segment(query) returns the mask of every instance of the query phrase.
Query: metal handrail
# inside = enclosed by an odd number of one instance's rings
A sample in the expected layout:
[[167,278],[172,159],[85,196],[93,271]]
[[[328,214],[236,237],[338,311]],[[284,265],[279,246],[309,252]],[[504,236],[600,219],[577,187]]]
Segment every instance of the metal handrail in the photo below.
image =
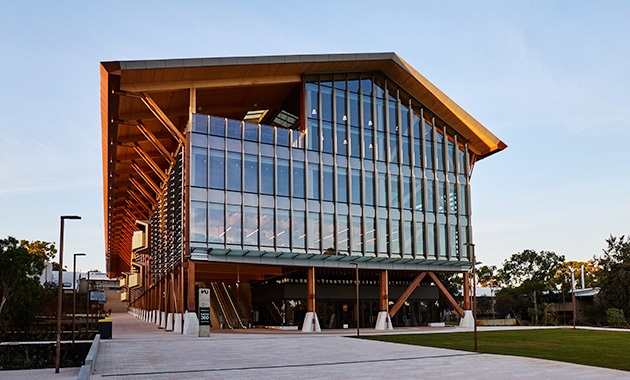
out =
[[216,288],[216,283],[211,283],[212,290],[214,291],[217,302],[220,308],[225,320],[225,322],[229,328],[233,330],[233,328],[230,323],[226,312],[222,304],[220,297]]
[[226,283],[221,283],[225,291],[225,293],[235,315],[241,327],[241,328],[246,329],[241,319],[237,309],[227,288],[225,284]]

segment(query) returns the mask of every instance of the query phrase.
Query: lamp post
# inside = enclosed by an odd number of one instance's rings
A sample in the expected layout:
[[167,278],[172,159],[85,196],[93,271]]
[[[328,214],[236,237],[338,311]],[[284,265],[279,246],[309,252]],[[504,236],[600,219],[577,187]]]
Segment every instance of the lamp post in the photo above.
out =
[[355,281],[356,287],[355,285],[356,293],[356,309],[355,307],[356,315],[356,319],[357,337],[361,336],[360,335],[360,320],[359,315],[360,311],[359,300],[359,274],[358,263],[353,262],[349,264],[351,264],[355,266]]
[[86,254],[84,253],[75,253],[73,256],[73,308],[72,331],[72,343],[74,346],[75,340],[75,333],[76,327],[75,323],[76,315],[76,260],[77,256],[86,256]]
[[569,267],[569,269],[571,273],[571,277],[572,297],[572,305],[573,323],[573,327],[575,330],[576,326],[576,316],[577,312],[575,294],[575,274],[574,276],[575,269],[571,267]]
[[87,297],[86,318],[86,333],[90,334],[89,333],[89,329],[90,309],[90,298],[91,294],[90,287],[90,273],[97,273],[97,271],[92,271],[88,270],[87,275]]
[[474,352],[477,352],[477,309],[476,286],[476,275],[475,260],[476,262],[475,255],[475,244],[471,243],[464,243],[465,246],[471,247],[472,276],[473,282],[473,306],[472,304],[473,309],[474,339]]
[[57,321],[56,354],[56,362],[55,373],[59,373],[61,351],[60,347],[61,341],[61,323],[62,307],[63,285],[63,254],[64,232],[64,223],[66,219],[77,220],[82,218],[76,215],[65,215],[60,217],[60,241],[59,245],[58,290]]

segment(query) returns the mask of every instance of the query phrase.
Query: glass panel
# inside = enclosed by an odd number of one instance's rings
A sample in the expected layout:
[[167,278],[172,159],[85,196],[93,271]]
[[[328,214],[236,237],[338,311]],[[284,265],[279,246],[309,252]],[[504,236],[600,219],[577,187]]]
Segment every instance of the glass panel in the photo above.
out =
[[277,227],[276,244],[278,248],[283,247],[289,247],[290,224],[289,211],[287,210],[277,210]]
[[403,244],[404,250],[403,249],[404,256],[409,257],[413,256],[412,255],[412,239],[413,241],[412,234],[411,221],[405,221],[404,224],[404,240]]
[[362,246],[363,242],[361,230],[361,217],[357,216],[352,216],[352,242],[353,246],[351,247],[352,255],[362,255]]
[[411,195],[412,191],[411,182],[411,178],[408,176],[403,176],[403,208],[407,209],[411,209]]
[[354,93],[350,93],[350,124],[353,126],[359,126],[359,98],[358,94]]
[[454,183],[451,183],[449,187],[449,206],[450,214],[456,215],[457,214],[458,202],[456,191],[456,186],[458,186]]
[[312,212],[308,214],[309,219],[308,222],[308,233],[307,235],[309,252],[314,253],[321,253],[320,244],[320,214],[318,213]]
[[241,244],[242,240],[242,236],[241,223],[242,223],[241,208],[240,206],[230,205],[226,205],[226,243],[231,244]]
[[304,148],[305,138],[305,134],[300,131],[294,130],[290,132],[292,136],[291,146],[294,148],[302,149]]
[[322,120],[329,121],[331,122],[333,120],[332,113],[333,110],[332,105],[333,101],[332,88],[325,87],[321,87],[321,104]]
[[197,132],[205,134],[209,133],[208,132],[208,116],[199,114],[195,114],[193,115],[193,119],[192,128],[193,132]]
[[360,204],[361,202],[361,181],[360,170],[356,169],[352,169],[351,171],[352,175],[352,203],[355,204]]
[[451,255],[458,257],[459,253],[459,236],[456,225],[455,227],[453,224],[450,228],[451,230]]
[[323,200],[328,201],[333,201],[333,191],[334,187],[333,172],[333,167],[328,165],[323,165]]
[[241,178],[242,174],[241,163],[241,154],[234,152],[228,152],[227,167],[227,189],[234,191],[241,191]]
[[388,238],[389,235],[387,229],[387,219],[383,219],[379,218],[379,227],[378,256],[386,256],[388,252],[389,241]]
[[331,249],[334,250],[335,242],[334,219],[334,214],[324,214],[323,221],[323,242],[322,246],[324,251]]
[[447,245],[447,237],[449,232],[447,228],[447,225],[443,224],[440,224],[440,257],[443,257],[442,258],[447,256],[447,252],[449,247]]
[[431,258],[436,257],[435,246],[435,225],[431,223],[428,224],[427,237],[427,257]]
[[429,180],[427,183],[427,199],[426,210],[431,213],[434,212],[434,206],[435,202],[434,197],[434,188],[433,181]]
[[385,114],[384,110],[385,106],[383,99],[377,97],[376,102],[376,124],[376,130],[382,132],[386,131],[385,130]]
[[433,158],[434,160],[433,152],[432,131],[431,133],[432,129],[431,125],[425,124],[425,128],[426,150],[426,168],[429,169],[433,169]]
[[364,182],[365,192],[365,204],[373,206],[375,204],[374,201],[374,176],[373,172],[365,171],[365,178]]
[[191,204],[190,229],[190,235],[191,241],[205,243],[207,239],[206,238],[207,229],[206,226],[206,218],[207,212],[206,207],[207,207],[205,202],[200,202],[192,201]]
[[265,125],[261,125],[260,130],[260,139],[262,143],[271,144],[273,144],[274,138],[274,128],[270,126]]
[[338,179],[337,188],[337,202],[342,203],[348,203],[347,192],[348,194],[347,187],[347,179],[346,168],[338,167],[337,175]]
[[240,121],[235,120],[231,119],[227,119],[227,137],[240,140],[241,138],[242,126],[242,122]]
[[273,158],[267,157],[261,157],[261,194],[274,195],[274,162]]
[[224,151],[214,150],[211,149],[209,155],[210,153],[209,162],[209,187],[216,189],[224,189],[225,186],[224,181],[225,170],[224,163]]
[[338,215],[337,245],[337,249],[339,253],[347,254],[349,245],[349,234],[348,219],[347,215]]
[[390,134],[390,162],[395,163],[399,162],[398,161],[398,138],[397,134]]
[[421,140],[417,139],[414,139],[414,166],[418,167],[422,167],[422,147]]
[[337,90],[335,91],[336,105],[336,116],[335,121],[336,119],[337,124],[345,124],[348,120],[348,115],[346,111],[345,92],[343,91]]
[[317,83],[307,83],[306,86],[307,95],[306,93],[307,108],[309,111],[309,117],[313,117],[316,118],[318,113],[319,108],[318,95],[318,87]]
[[244,191],[247,192],[258,193],[258,157],[254,155],[245,154],[244,159]]
[[454,159],[455,151],[455,147],[453,142],[449,140],[448,141],[448,152],[447,156],[448,166],[448,172],[454,173],[455,171]]
[[344,121],[344,124],[337,124],[336,127],[337,141],[337,154],[340,155],[344,155],[344,157],[347,153],[348,142],[347,139],[347,128]]
[[401,137],[402,141],[402,162],[405,166],[410,164],[410,157],[411,157],[409,141],[410,140],[408,136],[404,135]]
[[319,177],[320,179],[319,170],[319,165],[315,163],[316,164],[309,164],[308,166],[309,178],[308,176],[309,181],[308,194],[309,199],[319,199]]
[[[397,103],[395,100],[392,100],[388,101],[388,111],[389,129],[389,133],[392,134],[397,134],[399,130],[399,126],[397,118]],[[391,98],[392,94],[390,94]]]
[[284,196],[289,197],[289,160],[277,159],[277,186],[276,190],[278,196]]
[[274,229],[274,210],[271,208],[261,208],[260,223],[260,242],[261,246],[273,247],[275,234]]
[[210,203],[208,213],[208,241],[212,243],[225,243],[224,223],[225,213],[223,204],[214,203]]
[[379,171],[378,176],[378,205],[382,207],[386,207],[388,203],[387,194],[387,187],[386,174]]
[[365,159],[372,160],[373,158],[373,151],[374,153],[373,144],[373,134],[372,130],[370,130],[366,128],[365,130],[364,128],[364,151]]
[[258,246],[258,209],[255,207],[244,207],[243,230],[244,228],[244,244]]
[[311,150],[318,151],[319,149],[320,136],[319,135],[319,125],[317,120],[313,119],[308,119],[308,149]]
[[398,220],[393,220],[391,221],[392,225],[392,234],[390,248],[392,256],[395,254],[400,254],[400,221]]
[[248,141],[254,141],[254,142],[258,141],[258,124],[250,123],[246,122],[245,124],[244,122],[244,139]]
[[291,225],[293,233],[293,248],[305,248],[306,235],[305,230],[305,216],[304,212],[294,211],[293,215],[293,219]]
[[192,186],[203,187],[207,187],[207,175],[208,171],[207,166],[207,150],[203,148],[192,147],[192,166],[191,170],[192,174]]
[[399,203],[399,184],[398,175],[396,174],[390,174],[391,184],[391,202],[390,204],[392,208],[400,208]]
[[214,117],[210,117],[210,135],[221,136],[225,136],[225,119],[223,118]]
[[407,106],[401,105],[400,109],[401,111],[401,118],[399,122],[399,124],[401,128],[401,132],[402,136],[408,136],[410,135],[409,126],[409,110]]
[[329,122],[323,122],[322,125],[322,151],[328,153],[332,153],[333,147],[333,141],[332,136],[333,138],[332,124]]
[[438,180],[438,212],[441,213],[446,213],[446,205],[447,197],[446,193],[445,188],[446,185],[444,181],[440,180],[439,182]]
[[440,133],[436,133],[436,138],[437,160],[437,170],[440,171],[444,170],[444,166],[443,145],[443,135]]
[[460,213],[461,215],[465,215],[467,214],[466,195],[466,191],[465,184],[460,184],[460,197],[459,201],[460,207],[459,206]]
[[466,165],[465,158],[465,152],[462,150],[458,150],[459,164],[459,172],[461,172],[457,174],[465,174],[466,170],[465,169]]
[[289,146],[290,136],[290,134],[291,130],[282,128],[276,128],[276,142],[278,146],[282,146],[287,147]]
[[360,157],[360,131],[358,127],[352,126],[351,125],[350,132],[351,136],[350,137],[351,147],[350,152],[351,150],[351,156],[354,157]]
[[365,247],[366,255],[370,255],[373,256],[375,251],[375,240],[376,242],[375,235],[376,237],[375,230],[375,224],[373,218],[366,218],[365,223],[365,237],[363,240]]
[[423,256],[425,259],[423,243],[424,239],[423,230],[424,230],[424,226],[422,222],[416,222],[416,252],[417,258],[421,258],[418,256]]
[[415,182],[416,188],[415,187],[416,193],[416,200],[415,210],[419,211],[423,211],[423,191],[422,193],[423,186],[423,182],[422,178],[416,178]]
[[[370,96],[366,95],[362,95],[363,104],[364,126],[365,129],[373,130],[373,126],[374,122],[372,108],[372,101]],[[362,90],[365,91],[365,88]]]
[[293,190],[293,197],[298,198],[305,198],[305,186],[304,181],[305,183],[304,172],[304,164],[305,163],[293,160],[293,176],[292,180]]

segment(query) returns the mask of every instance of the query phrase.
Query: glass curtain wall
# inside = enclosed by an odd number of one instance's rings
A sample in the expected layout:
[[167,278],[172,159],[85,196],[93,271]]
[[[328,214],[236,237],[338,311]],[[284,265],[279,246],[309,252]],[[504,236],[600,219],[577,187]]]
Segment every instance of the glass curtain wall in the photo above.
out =
[[301,131],[231,120],[198,114],[193,117],[190,154],[191,170],[191,245],[235,250],[286,251],[297,253],[331,254],[435,260],[465,260],[463,246],[469,235],[469,162],[465,140],[429,110],[391,81],[379,74],[307,75],[305,86],[305,130]]

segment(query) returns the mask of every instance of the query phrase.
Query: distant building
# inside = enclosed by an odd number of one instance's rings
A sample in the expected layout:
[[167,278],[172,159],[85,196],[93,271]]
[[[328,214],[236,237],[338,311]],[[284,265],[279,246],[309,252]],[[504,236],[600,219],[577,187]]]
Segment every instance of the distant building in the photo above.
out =
[[[438,273],[468,273],[471,265],[467,244],[472,242],[470,179],[474,163],[504,149],[506,145],[395,53],[376,53],[102,62],[101,67],[101,95],[107,270],[111,277],[127,275],[126,294],[132,307],[173,314],[197,310],[196,289],[209,287],[213,295],[213,324],[240,326],[255,324],[300,326],[306,329],[354,326],[358,311],[361,326],[381,328],[425,324],[439,318],[436,308],[439,292],[444,292],[458,315],[465,313],[440,284]],[[355,264],[360,270],[361,301],[357,306],[354,291]],[[468,287],[463,308],[470,309]]]

